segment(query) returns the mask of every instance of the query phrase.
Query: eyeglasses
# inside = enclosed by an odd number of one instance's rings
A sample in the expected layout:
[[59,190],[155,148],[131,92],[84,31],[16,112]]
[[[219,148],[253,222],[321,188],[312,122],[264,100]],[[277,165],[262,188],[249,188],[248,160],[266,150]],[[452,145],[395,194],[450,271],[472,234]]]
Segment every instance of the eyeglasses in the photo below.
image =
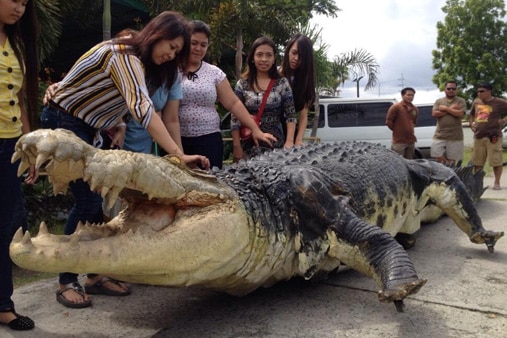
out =
[[454,91],[458,88],[452,87],[448,87],[450,88],[446,88],[446,90]]
[[478,93],[483,93],[487,90],[477,90]]

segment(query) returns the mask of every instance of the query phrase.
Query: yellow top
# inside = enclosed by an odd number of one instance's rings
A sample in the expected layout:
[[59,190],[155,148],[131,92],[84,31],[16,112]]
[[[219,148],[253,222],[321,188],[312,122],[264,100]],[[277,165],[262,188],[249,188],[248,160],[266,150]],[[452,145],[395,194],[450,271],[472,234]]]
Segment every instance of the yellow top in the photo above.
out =
[[22,133],[21,110],[19,104],[18,93],[21,89],[23,82],[23,74],[20,65],[12,48],[7,38],[5,45],[0,47],[0,139],[7,138],[14,138],[20,136]]

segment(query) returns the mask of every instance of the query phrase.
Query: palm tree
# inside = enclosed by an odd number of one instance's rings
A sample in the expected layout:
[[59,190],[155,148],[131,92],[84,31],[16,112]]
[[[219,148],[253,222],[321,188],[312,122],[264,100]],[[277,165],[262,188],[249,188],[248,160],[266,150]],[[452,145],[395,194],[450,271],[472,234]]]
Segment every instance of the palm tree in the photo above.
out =
[[39,47],[40,45],[40,61],[41,63],[49,57],[55,49],[58,44],[58,41],[62,31],[62,24],[58,0],[37,0],[36,5],[37,14],[40,24],[42,33],[40,37]]
[[355,50],[343,53],[340,55],[335,57],[332,68],[333,74],[337,81],[343,85],[345,81],[351,78],[358,79],[367,75],[367,83],[365,86],[365,90],[374,88],[378,82],[379,66],[374,56],[364,49],[355,49]]

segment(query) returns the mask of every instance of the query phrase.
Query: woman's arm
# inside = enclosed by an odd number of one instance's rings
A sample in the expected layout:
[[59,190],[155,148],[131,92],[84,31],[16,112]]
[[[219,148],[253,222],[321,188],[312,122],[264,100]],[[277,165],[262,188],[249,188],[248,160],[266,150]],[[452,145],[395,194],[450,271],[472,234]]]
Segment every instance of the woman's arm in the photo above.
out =
[[184,150],[183,149],[181,141],[181,136],[179,118],[178,114],[179,104],[179,100],[169,100],[164,107],[162,111],[162,120],[166,128],[173,139],[180,149],[180,150]]
[[302,145],[304,136],[308,123],[308,114],[309,108],[306,104],[300,112],[300,114],[298,122],[298,129],[296,135],[295,146],[299,146]]
[[[276,138],[271,134],[262,132],[257,124],[255,123],[250,114],[244,105],[233,91],[227,79],[225,79],[216,86],[218,99],[225,108],[241,122],[241,125],[251,129],[255,144],[257,145],[260,140],[272,146],[271,141],[276,141]],[[238,137],[239,139],[239,132]]]
[[204,169],[209,169],[210,164],[209,159],[204,156],[198,155],[185,155],[171,136],[162,121],[161,117],[157,114],[152,114],[152,117],[148,125],[147,129],[150,134],[159,145],[169,154],[176,155],[182,159],[186,164],[190,166],[194,166],[199,163]]

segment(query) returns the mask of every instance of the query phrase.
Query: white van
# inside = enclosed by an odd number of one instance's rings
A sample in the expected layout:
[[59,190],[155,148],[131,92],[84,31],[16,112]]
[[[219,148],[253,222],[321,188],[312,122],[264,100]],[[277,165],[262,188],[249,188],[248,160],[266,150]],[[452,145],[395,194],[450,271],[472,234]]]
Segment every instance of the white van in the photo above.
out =
[[[379,143],[387,148],[391,148],[392,132],[385,124],[386,114],[388,110],[393,104],[397,102],[396,99],[364,99],[360,98],[354,99],[350,99],[330,97],[319,98],[320,111],[316,137],[322,142],[327,142],[353,140],[364,141],[375,143]],[[436,121],[431,115],[432,105],[419,105],[419,116],[415,131],[417,139],[416,148],[416,158],[425,158],[429,157],[430,150],[432,139],[435,129]],[[312,130],[313,116],[310,116],[308,126],[304,137],[309,137]]]

